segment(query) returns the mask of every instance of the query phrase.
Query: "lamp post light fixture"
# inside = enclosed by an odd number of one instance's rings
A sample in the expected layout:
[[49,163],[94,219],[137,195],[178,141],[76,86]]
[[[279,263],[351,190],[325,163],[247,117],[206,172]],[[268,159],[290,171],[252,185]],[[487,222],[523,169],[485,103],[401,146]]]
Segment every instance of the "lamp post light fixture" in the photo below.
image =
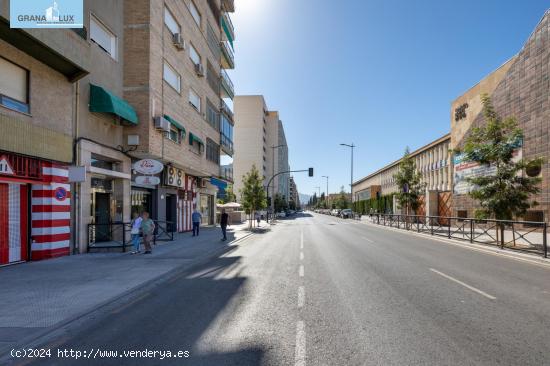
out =
[[351,170],[350,189],[350,194],[352,202],[353,202],[352,188],[353,184],[353,163],[354,149],[356,146],[352,143],[351,145],[343,143],[342,143],[339,145],[349,147],[351,150]]
[[331,208],[329,206],[329,195],[328,184],[329,176],[323,176],[321,177],[326,178],[326,198],[327,208]]

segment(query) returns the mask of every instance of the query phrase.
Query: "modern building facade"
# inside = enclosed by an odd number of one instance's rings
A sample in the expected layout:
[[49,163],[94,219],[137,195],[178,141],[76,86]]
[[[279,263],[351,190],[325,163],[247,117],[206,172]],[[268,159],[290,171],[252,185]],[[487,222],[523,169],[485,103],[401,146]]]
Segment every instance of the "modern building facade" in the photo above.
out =
[[[421,204],[418,214],[449,215],[452,203],[452,162],[450,149],[451,137],[447,134],[410,153],[410,157],[414,160],[417,169],[421,176],[421,180],[425,187],[425,192],[421,199]],[[398,172],[400,163],[402,159],[398,159],[377,171],[355,182],[352,187],[352,198],[354,202],[364,200],[376,198],[398,192],[400,188],[395,183],[394,175]],[[392,208],[393,212],[400,212],[395,201]]]
[[233,165],[235,195],[240,199],[240,191],[243,187],[242,178],[254,165],[264,177],[264,187],[275,176],[269,188],[269,196],[274,197],[276,193],[282,195],[288,202],[290,195],[289,183],[290,179],[289,173],[277,175],[279,172],[289,172],[288,153],[288,147],[283,124],[277,111],[269,111],[262,95],[251,95],[249,96],[236,96],[234,101],[235,117],[235,142],[236,146]]
[[[450,154],[456,149],[460,150],[472,128],[484,125],[485,121],[482,111],[481,95],[486,94],[490,96],[496,112],[504,118],[515,117],[524,134],[522,144],[515,151],[515,158],[531,159],[541,157],[545,159],[543,166],[527,169],[523,174],[542,178],[541,192],[530,198],[539,204],[532,207],[522,219],[529,221],[546,221],[550,212],[550,141],[548,137],[550,133],[550,36],[550,10],[547,10],[521,50],[502,65],[452,102],[450,113],[450,134],[443,137],[412,153],[427,188],[419,214],[465,217],[473,217],[480,205],[467,194],[473,188],[467,181],[467,177],[491,173],[490,168],[462,160],[460,154]],[[398,191],[392,178],[398,168],[399,160],[354,183],[353,188],[353,201],[368,199]]]
[[293,176],[290,176],[289,181],[289,202],[294,202],[296,208],[300,207],[300,203],[299,194],[296,183]]
[[204,224],[213,224],[215,216],[215,200],[218,190],[226,188],[229,177],[221,167],[220,161],[224,155],[231,156],[233,152],[233,113],[223,98],[233,98],[233,86],[225,69],[234,69],[233,46],[234,32],[228,13],[234,10],[234,2],[222,0],[196,1],[190,0],[178,1],[126,0],[124,50],[127,62],[124,67],[124,95],[136,108],[138,117],[143,123],[126,129],[126,135],[139,135],[139,145],[130,154],[135,159],[153,159],[161,162],[166,167],[160,176],[161,182],[158,186],[143,184],[134,178],[132,182],[132,206],[134,210],[148,209],[158,220],[177,223],[172,229],[184,232],[191,229],[190,215],[194,206],[201,211]]

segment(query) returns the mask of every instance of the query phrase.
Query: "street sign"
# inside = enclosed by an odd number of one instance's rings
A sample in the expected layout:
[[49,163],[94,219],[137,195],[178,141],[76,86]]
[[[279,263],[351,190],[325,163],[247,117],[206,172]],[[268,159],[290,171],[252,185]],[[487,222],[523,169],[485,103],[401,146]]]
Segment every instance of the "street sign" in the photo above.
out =
[[142,159],[133,164],[133,168],[135,171],[141,174],[152,175],[160,173],[163,169],[163,167],[164,167],[162,163],[156,160],[152,159]]
[[14,175],[13,169],[8,161],[6,156],[1,156],[0,159],[0,174]]
[[160,178],[155,176],[137,176],[135,177],[135,181],[137,184],[150,185],[156,185],[160,184]]

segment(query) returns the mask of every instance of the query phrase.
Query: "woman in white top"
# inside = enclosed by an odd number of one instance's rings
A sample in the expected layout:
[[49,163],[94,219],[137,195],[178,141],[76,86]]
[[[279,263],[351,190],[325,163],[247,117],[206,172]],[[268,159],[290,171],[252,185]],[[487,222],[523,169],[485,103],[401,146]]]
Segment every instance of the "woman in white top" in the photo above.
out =
[[135,254],[140,252],[140,226],[141,228],[142,217],[136,212],[133,213],[133,218],[131,222],[131,237],[134,248],[134,250],[131,254]]

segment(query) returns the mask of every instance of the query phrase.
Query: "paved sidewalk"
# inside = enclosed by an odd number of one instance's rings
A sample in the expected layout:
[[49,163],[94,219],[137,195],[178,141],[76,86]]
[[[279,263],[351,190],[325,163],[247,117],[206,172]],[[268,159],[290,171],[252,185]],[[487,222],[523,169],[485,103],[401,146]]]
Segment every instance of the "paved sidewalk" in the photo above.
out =
[[235,241],[251,234],[246,230],[247,224],[229,226],[227,242],[221,242],[221,231],[219,227],[201,228],[200,237],[192,237],[190,233],[176,234],[173,242],[159,242],[153,249],[153,254],[149,255],[122,253],[104,253],[76,255],[0,268],[0,293],[2,297],[2,310],[0,314],[0,351],[25,339],[44,332],[79,316],[173,270],[187,267],[222,250]]

